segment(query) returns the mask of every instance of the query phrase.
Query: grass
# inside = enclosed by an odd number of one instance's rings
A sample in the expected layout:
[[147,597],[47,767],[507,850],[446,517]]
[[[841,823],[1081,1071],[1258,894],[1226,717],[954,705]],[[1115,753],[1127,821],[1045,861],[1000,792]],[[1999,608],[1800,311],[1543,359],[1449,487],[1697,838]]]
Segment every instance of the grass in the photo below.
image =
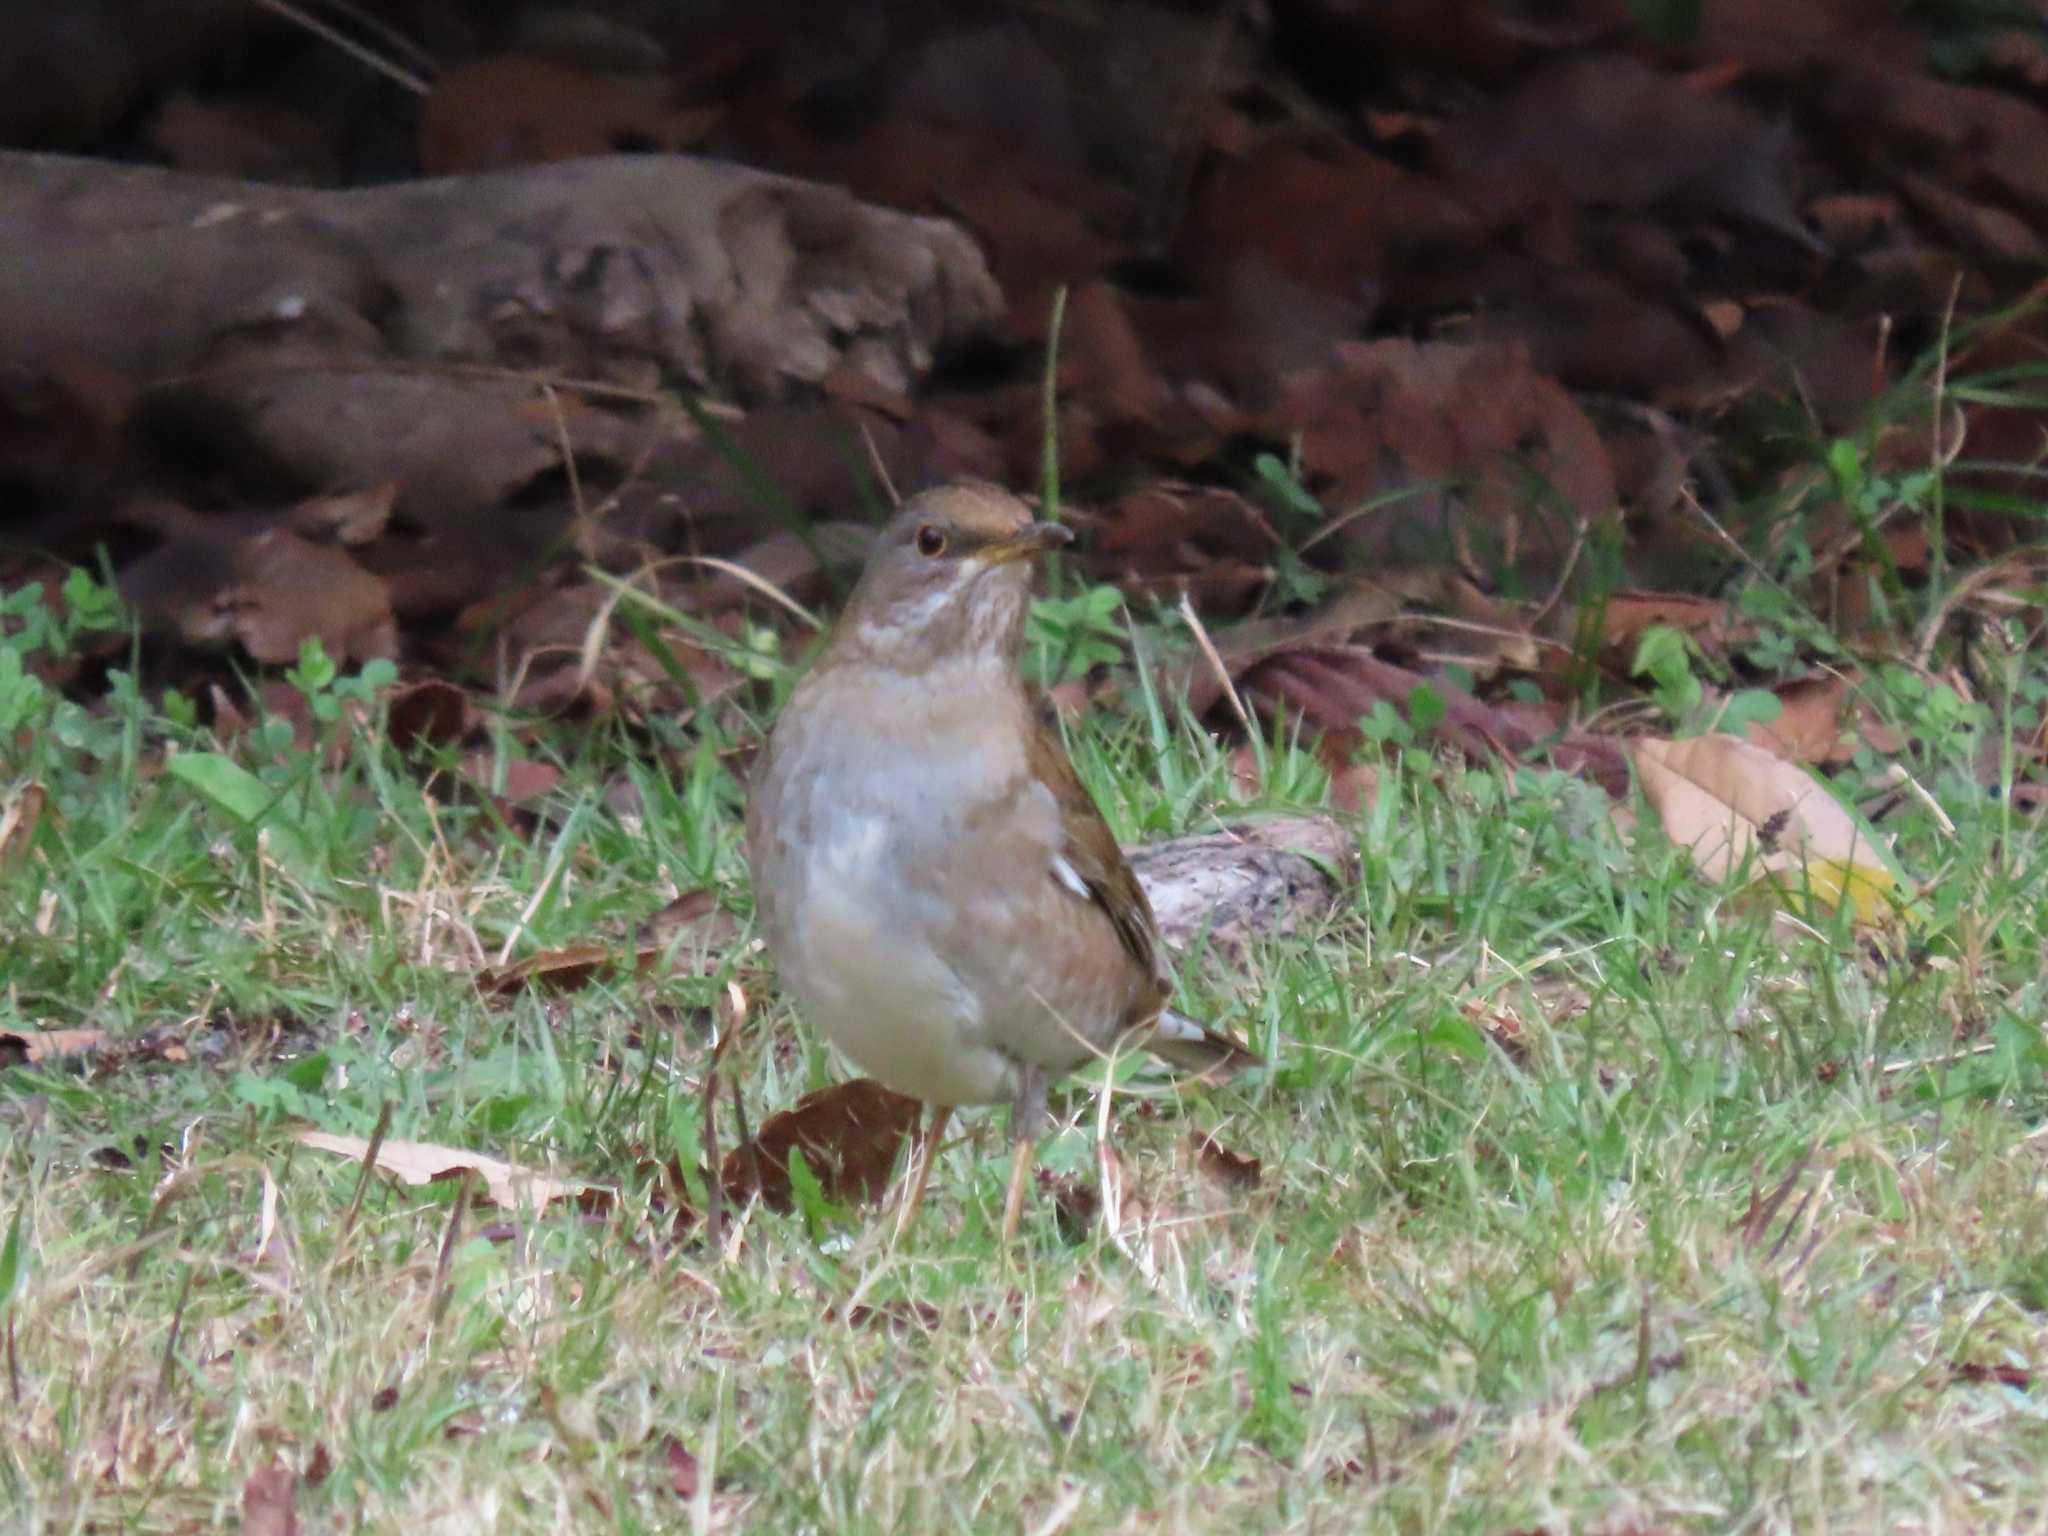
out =
[[[1362,870],[1343,911],[1243,959],[1190,961],[1184,1000],[1251,1037],[1272,1066],[1223,1091],[1112,1100],[1119,1222],[1072,1230],[1041,1191],[1012,1264],[994,1243],[1007,1152],[988,1114],[946,1152],[919,1227],[893,1247],[886,1213],[747,1214],[721,1252],[672,1236],[642,1168],[698,1141],[701,1077],[735,980],[752,1007],[725,1068],[755,1120],[840,1074],[740,953],[553,997],[482,998],[470,973],[496,957],[632,933],[678,890],[706,884],[747,912],[732,761],[715,740],[596,731],[553,738],[565,775],[529,836],[360,730],[325,758],[258,735],[235,750],[292,831],[263,842],[159,756],[213,745],[130,698],[37,734],[0,777],[0,810],[32,779],[52,794],[32,854],[0,855],[0,1028],[96,1026],[132,1046],[91,1066],[0,1069],[0,1306],[7,1335],[0,1530],[204,1530],[235,1521],[249,1476],[274,1458],[298,1474],[306,1530],[1304,1531],[1992,1530],[2041,1527],[2048,1313],[2044,836],[1958,772],[1931,772],[1957,830],[1902,811],[1901,853],[1933,898],[1909,944],[1786,926],[1695,874],[1647,825],[1629,831],[1591,787],[1535,768],[1508,777],[1400,754],[1356,825]],[[1083,774],[1129,839],[1202,829],[1244,809],[1220,755],[1155,706],[1133,725],[1092,717],[1073,734]],[[392,1136],[473,1148],[623,1189],[596,1215],[558,1201],[538,1220],[372,1179],[353,1215],[358,1168],[295,1145],[295,1123],[367,1135],[389,1101]],[[1092,1180],[1099,1089],[1070,1086],[1046,1164]],[[1288,809],[1316,801],[1321,768],[1279,744],[1266,777]],[[1216,1181],[1191,1150],[1206,1136],[1261,1164],[1256,1188]]]

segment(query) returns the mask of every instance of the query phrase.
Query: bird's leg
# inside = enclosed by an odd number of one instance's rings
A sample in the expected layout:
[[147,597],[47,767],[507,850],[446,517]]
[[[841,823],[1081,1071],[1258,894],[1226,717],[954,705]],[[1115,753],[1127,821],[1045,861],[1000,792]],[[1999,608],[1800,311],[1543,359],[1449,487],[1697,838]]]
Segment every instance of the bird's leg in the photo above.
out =
[[1006,1195],[1001,1242],[1007,1249],[1013,1242],[1019,1227],[1024,1196],[1032,1165],[1035,1142],[1046,1117],[1047,1075],[1041,1068],[1027,1066],[1021,1069],[1018,1089],[1010,1108],[1009,1129],[1013,1144],[1013,1161]]
[[952,1114],[951,1106],[933,1105],[929,1127],[916,1152],[907,1191],[899,1208],[894,1234],[897,1241],[902,1239],[913,1221],[922,1201],[942,1134]]

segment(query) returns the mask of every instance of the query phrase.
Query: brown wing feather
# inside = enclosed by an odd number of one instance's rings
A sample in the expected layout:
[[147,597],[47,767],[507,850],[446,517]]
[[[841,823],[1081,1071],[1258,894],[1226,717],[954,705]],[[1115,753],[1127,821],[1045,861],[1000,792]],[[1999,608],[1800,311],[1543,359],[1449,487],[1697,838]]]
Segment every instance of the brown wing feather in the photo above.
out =
[[1042,720],[1035,720],[1030,743],[1030,772],[1053,792],[1061,815],[1062,855],[1111,924],[1125,950],[1153,984],[1151,999],[1133,1012],[1130,1022],[1138,1022],[1156,1012],[1170,993],[1171,982],[1164,965],[1155,920],[1143,890],[1110,829],[1077,774],[1052,728]]
[[1030,770],[1052,791],[1061,812],[1062,856],[1085,886],[1095,906],[1108,918],[1123,947],[1153,985],[1125,1017],[1126,1026],[1153,1026],[1145,1043],[1155,1052],[1181,1068],[1213,1078],[1227,1077],[1260,1060],[1257,1054],[1226,1035],[1165,1009],[1173,984],[1148,898],[1100,811],[1080,781],[1048,718],[1034,717],[1030,746]]

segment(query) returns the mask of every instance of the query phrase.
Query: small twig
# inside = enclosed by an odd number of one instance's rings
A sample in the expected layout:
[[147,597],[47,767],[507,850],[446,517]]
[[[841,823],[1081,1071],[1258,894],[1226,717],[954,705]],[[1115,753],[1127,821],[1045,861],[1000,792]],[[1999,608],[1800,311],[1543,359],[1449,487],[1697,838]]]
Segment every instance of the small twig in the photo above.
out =
[[192,1268],[188,1264],[184,1270],[179,1293],[165,1344],[158,1377],[152,1399],[153,1407],[160,1407],[168,1390],[175,1350],[181,1331],[183,1316],[188,1302],[192,1279]]
[[562,407],[559,394],[553,385],[544,381],[538,385],[540,394],[548,405],[573,509],[573,543],[579,557],[588,563],[596,559],[592,515],[585,500],[566,414]]
[[1534,631],[1562,599],[1585,546],[1590,521],[1582,515],[1577,521],[1574,538],[1563,568],[1550,594],[1527,619],[1527,629]]
[[865,420],[860,425],[862,439],[865,446],[870,465],[887,495],[892,507],[901,508],[902,498],[880,453],[869,425]]
[[426,49],[402,32],[346,0],[325,0],[327,8],[344,16],[392,48],[395,52],[406,56],[428,77],[440,73],[440,64]]
[[719,1153],[716,1126],[718,1070],[723,1057],[737,1033],[737,1029],[729,1029],[721,1033],[705,1071],[702,1089],[701,1132],[704,1162],[702,1171],[705,1188],[705,1232],[707,1245],[715,1258],[723,1249],[723,1217],[722,1159]]
[[746,1149],[755,1189],[760,1189],[762,1182],[762,1164],[760,1147],[751,1135],[747,1122],[737,1080],[728,1083],[735,1122],[736,1145]]
[[1750,551],[1737,540],[1727,530],[1701,502],[1689,487],[1681,487],[1680,499],[1741,562],[1756,576],[1781,593],[1787,590]]
[[1930,668],[1932,652],[1955,609],[1987,588],[2014,574],[2011,567],[2018,565],[2027,576],[2040,556],[2037,550],[2015,550],[1972,572],[1946,593],[1924,623],[1912,658],[1913,666],[1924,672]]
[[330,24],[307,14],[285,0],[254,0],[257,5],[297,24],[368,67],[417,95],[424,96],[431,94],[431,84],[352,39]]
[[1223,661],[1184,588],[1180,596],[1179,610],[1205,660],[1210,667],[1234,713],[1249,737],[1257,740],[1259,733],[1238,693]]
[[1736,1226],[1747,1243],[1752,1247],[1758,1242],[1806,1170],[1816,1151],[1815,1144],[1809,1144],[1771,1194],[1759,1204],[1754,1189],[1750,1198],[1750,1208]]
[[1647,1287],[1642,1294],[1637,1339],[1637,1355],[1634,1376],[1637,1391],[1639,1412],[1647,1413],[1648,1402],[1647,1395],[1652,1373],[1651,1334],[1651,1304]]
[[[1947,572],[1945,478],[1943,473],[1954,456],[1945,453],[1942,440],[1952,327],[1963,280],[1963,272],[1959,269],[1953,278],[1943,313],[1935,360],[1930,427],[1930,463],[1936,471],[1932,477],[1930,509],[1934,526],[1934,536],[1930,541],[1930,583],[1938,591]],[[1960,439],[1955,448],[1960,452]]]
[[1058,521],[1060,516],[1059,449],[1057,408],[1057,361],[1068,291],[1063,283],[1052,297],[1042,389],[1042,506],[1048,520]]
[[440,1247],[433,1286],[433,1298],[430,1309],[430,1327],[437,1329],[452,1293],[448,1286],[453,1254],[470,1200],[473,1178],[467,1169],[458,1175],[459,1186],[448,1224]]
[[359,1214],[382,1145],[391,1124],[396,1102],[387,1098],[382,1102],[378,1118],[365,1150],[354,1192],[340,1224],[337,1247],[347,1239]]
[[632,583],[640,577],[652,575],[671,566],[682,564],[697,565],[726,574],[780,605],[814,631],[825,628],[821,619],[758,573],[734,562],[711,556],[682,554],[643,564],[629,577],[621,577],[596,567],[588,573],[595,579],[611,587],[622,597],[633,597],[643,605],[660,610],[670,606],[657,594],[648,594]]

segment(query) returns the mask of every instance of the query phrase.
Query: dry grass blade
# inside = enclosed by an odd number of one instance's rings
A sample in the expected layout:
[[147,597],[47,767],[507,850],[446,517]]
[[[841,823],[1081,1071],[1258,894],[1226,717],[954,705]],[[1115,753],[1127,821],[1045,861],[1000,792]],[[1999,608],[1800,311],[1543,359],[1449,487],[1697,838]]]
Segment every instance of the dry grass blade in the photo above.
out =
[[1753,1248],[1759,1243],[1811,1163],[1816,1151],[1815,1145],[1809,1144],[1771,1193],[1760,1199],[1758,1190],[1753,1186],[1746,1211],[1736,1224],[1736,1231],[1746,1246]]
[[381,1104],[379,1115],[364,1151],[355,1188],[341,1222],[339,1236],[344,1244],[358,1217],[372,1172],[389,1130],[396,1102],[387,1098]]
[[473,1181],[466,1173],[461,1176],[457,1193],[439,1249],[429,1312],[430,1326],[438,1328],[451,1295],[449,1284],[453,1253],[457,1244],[473,1187]]

